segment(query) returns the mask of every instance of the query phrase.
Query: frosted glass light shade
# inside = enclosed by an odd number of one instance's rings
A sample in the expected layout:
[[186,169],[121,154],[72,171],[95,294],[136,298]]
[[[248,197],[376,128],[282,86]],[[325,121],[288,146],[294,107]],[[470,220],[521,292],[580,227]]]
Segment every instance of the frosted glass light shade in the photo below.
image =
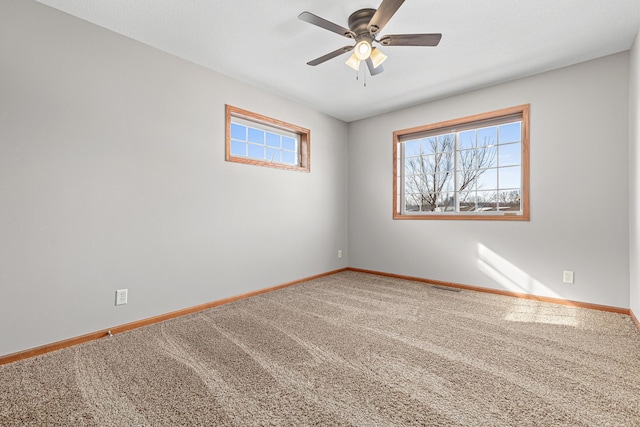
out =
[[387,58],[388,57],[377,48],[373,48],[373,49],[370,56],[373,66],[373,68],[376,68],[384,62]]
[[347,65],[356,71],[359,71],[360,65],[361,60],[357,57],[356,53],[354,52],[349,58],[346,62],[346,66]]

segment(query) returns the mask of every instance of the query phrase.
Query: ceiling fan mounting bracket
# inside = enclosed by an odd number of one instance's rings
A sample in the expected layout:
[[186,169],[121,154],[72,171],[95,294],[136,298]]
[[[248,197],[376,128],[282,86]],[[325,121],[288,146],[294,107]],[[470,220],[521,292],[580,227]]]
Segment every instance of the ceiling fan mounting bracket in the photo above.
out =
[[358,10],[351,14],[348,20],[349,29],[356,35],[356,38],[361,36],[364,34],[371,36],[368,27],[369,23],[375,14],[377,10],[368,8]]

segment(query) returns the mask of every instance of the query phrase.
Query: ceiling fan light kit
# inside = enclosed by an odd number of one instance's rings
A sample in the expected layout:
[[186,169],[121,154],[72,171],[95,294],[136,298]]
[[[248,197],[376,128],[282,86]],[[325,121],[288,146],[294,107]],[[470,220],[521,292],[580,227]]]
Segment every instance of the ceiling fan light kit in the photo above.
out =
[[354,70],[359,71],[361,62],[365,61],[371,75],[375,76],[383,71],[381,65],[388,57],[377,48],[372,46],[374,42],[386,46],[437,46],[441,39],[442,35],[438,33],[428,34],[416,34],[386,35],[379,39],[375,36],[381,31],[389,20],[406,0],[383,0],[378,9],[361,9],[351,14],[348,20],[348,29],[324,19],[309,12],[304,12],[299,15],[299,19],[356,41],[355,46],[346,46],[308,62],[307,64],[313,66],[318,65],[347,52],[354,51],[345,63]]
[[356,71],[359,71],[361,62],[370,60],[375,70],[387,59],[387,56],[376,47],[372,47],[368,41],[364,40],[356,44],[354,51],[347,61],[344,63]]
[[370,43],[366,40],[361,40],[356,44],[354,53],[359,60],[366,60],[370,56],[372,49],[372,47]]

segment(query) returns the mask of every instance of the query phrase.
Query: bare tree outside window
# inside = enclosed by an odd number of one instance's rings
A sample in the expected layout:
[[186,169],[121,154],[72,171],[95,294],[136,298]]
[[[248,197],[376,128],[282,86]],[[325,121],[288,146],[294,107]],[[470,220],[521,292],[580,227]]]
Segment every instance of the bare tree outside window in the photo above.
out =
[[456,179],[455,156],[456,150],[454,133],[423,139],[417,156],[406,157],[405,168],[405,188],[407,211],[434,212],[455,211],[455,189],[458,193],[458,201],[461,210],[470,211],[487,204],[495,204],[497,197],[495,189],[488,189],[494,191],[479,195],[476,191],[484,189],[478,179],[490,168],[496,165],[496,151],[495,142],[486,137],[477,148],[458,150],[457,188],[455,184]]
[[406,185],[405,191],[408,195],[407,205],[413,210],[422,211],[435,211],[440,208],[445,208],[449,198],[449,193],[453,191],[454,158],[455,140],[452,134],[428,138],[422,142],[416,156],[407,157],[405,169]]
[[486,113],[400,130],[393,132],[393,219],[444,219],[528,221],[530,217],[529,202],[529,105],[520,105]]

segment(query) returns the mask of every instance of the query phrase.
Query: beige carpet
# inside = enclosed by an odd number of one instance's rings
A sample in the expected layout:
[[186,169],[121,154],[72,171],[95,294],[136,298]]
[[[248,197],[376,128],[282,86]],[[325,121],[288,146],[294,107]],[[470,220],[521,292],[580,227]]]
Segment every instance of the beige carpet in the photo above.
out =
[[66,425],[130,426],[215,425],[285,425],[572,426],[640,426],[640,335],[627,316],[466,291],[452,292],[423,284],[350,272],[346,272],[104,339],[0,367],[0,425]]

